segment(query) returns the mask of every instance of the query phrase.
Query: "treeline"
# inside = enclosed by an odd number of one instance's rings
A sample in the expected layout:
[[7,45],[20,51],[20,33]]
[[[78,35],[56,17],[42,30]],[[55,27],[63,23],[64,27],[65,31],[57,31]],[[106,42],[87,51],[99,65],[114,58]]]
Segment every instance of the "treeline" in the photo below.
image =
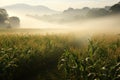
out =
[[20,25],[20,19],[19,18],[15,16],[9,17],[9,16],[6,10],[5,9],[1,9],[0,7],[0,27],[4,28],[8,28],[19,27]]
[[68,8],[68,9],[63,11],[63,12],[59,14],[47,15],[42,16],[36,15],[27,15],[29,16],[37,19],[46,21],[51,22],[56,22],[54,21],[59,22],[67,22],[79,20],[85,20],[83,19],[93,18],[106,16],[114,14],[119,14],[120,12],[120,2],[112,6],[106,6],[103,8],[93,8],[85,7],[81,9]]

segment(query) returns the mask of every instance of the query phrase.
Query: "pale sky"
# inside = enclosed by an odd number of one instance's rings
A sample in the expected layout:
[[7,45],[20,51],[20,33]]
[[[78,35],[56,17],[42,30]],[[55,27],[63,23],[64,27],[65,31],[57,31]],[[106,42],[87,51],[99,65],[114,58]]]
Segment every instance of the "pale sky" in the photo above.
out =
[[103,7],[108,5],[109,6],[114,4],[120,1],[120,0],[0,0],[0,7],[3,6],[14,4],[19,3],[24,3],[32,5],[43,5],[55,10],[63,10],[68,8],[69,7],[77,8],[88,7]]

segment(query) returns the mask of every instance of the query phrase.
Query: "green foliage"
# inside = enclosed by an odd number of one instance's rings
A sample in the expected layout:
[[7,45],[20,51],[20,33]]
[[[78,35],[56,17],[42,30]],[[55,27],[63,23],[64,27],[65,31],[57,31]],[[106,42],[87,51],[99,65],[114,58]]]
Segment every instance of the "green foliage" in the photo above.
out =
[[[119,80],[120,76],[120,39],[111,40],[111,42],[108,38],[108,41],[102,40],[104,41],[98,41],[102,39],[98,39],[89,40],[89,43],[81,43],[81,40],[75,38],[75,37],[68,35],[37,35],[17,34],[1,34],[0,37],[0,80],[66,80],[95,80],[93,79],[100,80]],[[57,70],[57,64],[58,65],[58,69],[60,70]]]
[[118,38],[117,40],[112,42],[108,44],[103,41],[89,40],[88,48],[87,51],[83,51],[82,53],[87,54],[86,57],[83,58],[81,55],[79,58],[79,54],[77,54],[67,50],[68,51],[65,51],[61,57],[58,63],[58,68],[59,70],[63,70],[65,74],[65,80],[119,80],[120,78],[120,54],[119,50],[120,48],[120,44],[119,46],[120,41]]
[[[70,42],[66,39],[70,39],[64,36],[48,35],[43,36],[41,35],[33,35],[11,34],[6,34],[4,35],[0,35],[0,80],[22,80],[20,79],[25,80],[23,79],[38,75],[39,74],[41,75],[44,71],[44,74],[50,70],[58,69],[56,68],[57,64],[57,61],[62,53],[63,53],[65,48],[69,47],[68,45]],[[67,40],[68,42],[65,41]]]

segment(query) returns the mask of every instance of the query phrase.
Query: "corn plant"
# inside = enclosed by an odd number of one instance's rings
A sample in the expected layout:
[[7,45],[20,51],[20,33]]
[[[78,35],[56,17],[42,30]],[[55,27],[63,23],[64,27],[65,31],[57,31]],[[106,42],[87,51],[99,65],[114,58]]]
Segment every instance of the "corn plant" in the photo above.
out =
[[[117,57],[113,58],[112,59],[110,54],[109,54],[111,47],[111,43],[109,48],[108,45],[102,45],[102,43],[101,42],[97,42],[96,40],[96,42],[93,40],[89,40],[88,49],[84,53],[88,54],[87,55],[85,58],[79,57],[78,58],[78,54],[72,53],[73,52],[66,50],[68,51],[65,51],[61,57],[58,63],[58,69],[62,69],[64,71],[65,75],[65,79],[68,80],[119,80],[120,78],[120,58],[119,60],[120,56],[118,54]],[[118,52],[115,50],[119,49],[120,45],[119,47],[119,40],[117,40],[112,47],[112,50]]]

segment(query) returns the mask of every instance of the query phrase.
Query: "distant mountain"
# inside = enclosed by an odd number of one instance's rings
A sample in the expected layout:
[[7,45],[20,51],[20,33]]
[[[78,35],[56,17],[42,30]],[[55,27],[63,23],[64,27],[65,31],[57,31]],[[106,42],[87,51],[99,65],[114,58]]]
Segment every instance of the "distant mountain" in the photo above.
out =
[[[51,12],[55,12],[55,11],[48,8],[44,6],[33,6],[22,4],[22,6],[19,4],[20,8],[22,7],[24,9],[21,9],[25,11],[27,10],[28,11],[32,9],[32,11],[28,13],[31,15],[26,15],[29,17],[39,20],[50,22],[59,22],[57,23],[61,22],[59,23],[64,22],[62,23],[67,22],[75,21],[82,20],[80,21],[88,19],[95,18],[103,17],[111,15],[115,13],[120,13],[120,2],[116,4],[115,4],[112,6],[106,6],[102,8],[94,8],[84,7],[80,9],[80,8],[75,9],[71,7],[67,9],[62,12],[57,13],[59,14],[55,14],[47,15],[48,14],[44,15],[40,15],[40,13],[45,12],[47,13]],[[39,14],[38,15],[34,15],[30,14],[32,12],[34,12],[35,11],[37,12],[38,10]],[[17,6],[19,9],[18,5]],[[10,8],[9,6],[8,8]],[[26,10],[24,10],[25,8]],[[16,10],[16,7],[15,8]],[[41,11],[43,12],[40,12]]]
[[59,12],[54,10],[53,10],[45,6],[40,5],[36,6],[34,6],[26,4],[14,4],[12,5],[11,5],[6,6],[2,7],[9,11],[13,11],[17,13],[28,14],[40,15],[41,14],[54,14]]

